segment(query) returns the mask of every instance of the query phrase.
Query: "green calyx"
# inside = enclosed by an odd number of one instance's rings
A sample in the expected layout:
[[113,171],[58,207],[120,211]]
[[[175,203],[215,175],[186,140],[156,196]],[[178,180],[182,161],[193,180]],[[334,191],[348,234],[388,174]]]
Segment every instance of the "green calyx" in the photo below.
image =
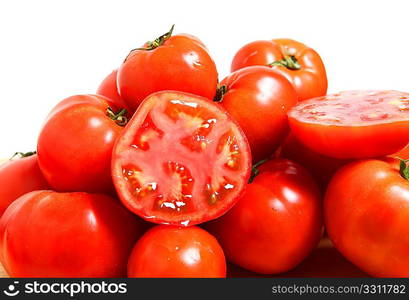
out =
[[265,163],[268,159],[263,159],[265,160],[262,160],[258,162],[252,166],[251,177],[250,175],[249,183],[252,183],[254,181],[255,177],[257,177],[258,176],[260,172],[258,168],[260,166]]
[[269,66],[281,66],[291,70],[300,70],[301,68],[301,66],[295,57],[296,56],[291,55],[287,55],[281,60],[279,60],[269,64]]
[[29,152],[17,152],[9,159],[12,160],[16,158],[22,158],[31,156],[37,153],[35,152],[37,151],[33,151]]
[[162,35],[152,41],[149,41],[147,42],[145,47],[136,48],[131,50],[127,57],[125,58],[125,62],[126,61],[130,54],[134,51],[138,50],[149,51],[153,50],[162,45],[165,41],[171,37],[173,32],[174,28],[175,25],[173,24],[170,29],[169,31]]
[[402,177],[406,179],[407,180],[409,180],[409,168],[407,164],[407,163],[409,160],[409,159],[404,159],[396,158],[400,160],[400,167],[399,171]]
[[128,118],[124,115],[128,112],[127,111],[126,109],[122,109],[117,112],[116,112],[110,107],[108,107],[106,111],[107,116],[114,120],[116,124],[120,126],[124,126],[127,124],[128,120]]
[[227,92],[227,86],[225,85],[218,85],[216,92],[216,94],[213,100],[215,102],[220,102],[222,101],[224,96]]

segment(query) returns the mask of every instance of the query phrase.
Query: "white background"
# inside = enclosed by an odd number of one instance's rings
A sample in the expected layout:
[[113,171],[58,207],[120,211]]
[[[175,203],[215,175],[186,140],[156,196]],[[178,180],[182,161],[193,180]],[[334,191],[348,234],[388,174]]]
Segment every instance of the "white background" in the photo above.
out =
[[220,79],[228,74],[231,60],[236,51],[243,45],[253,40],[287,37],[306,43],[320,53],[327,68],[329,83],[329,91],[352,89],[393,89],[409,91],[409,13],[409,1],[316,1],[276,0],[218,1],[205,0],[197,1],[154,1],[1,1],[0,6],[0,157],[8,157],[16,151],[27,151],[35,149],[37,136],[45,116],[58,101],[71,95],[94,92],[102,79],[122,62],[129,50],[167,31],[172,23],[176,24],[175,32],[185,32],[198,36],[209,48],[218,66]]

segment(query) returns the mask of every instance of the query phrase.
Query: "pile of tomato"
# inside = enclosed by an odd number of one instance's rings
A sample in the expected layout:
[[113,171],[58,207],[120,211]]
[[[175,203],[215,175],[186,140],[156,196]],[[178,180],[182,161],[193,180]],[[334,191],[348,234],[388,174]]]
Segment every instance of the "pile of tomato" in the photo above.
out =
[[61,101],[51,110],[39,134],[36,152],[18,154],[0,166],[0,262],[11,277],[226,277],[226,261],[256,273],[279,274],[295,268],[312,252],[324,235],[328,235],[336,248],[349,260],[369,275],[384,277],[409,277],[409,170],[407,166],[409,135],[409,94],[396,91],[348,91],[327,95],[327,78],[324,65],[318,53],[304,44],[288,39],[255,41],[242,47],[233,58],[230,75],[219,82],[216,66],[205,45],[196,37],[186,34],[173,34],[173,27],[169,32],[131,51],[119,67],[105,78],[95,94],[71,96]]

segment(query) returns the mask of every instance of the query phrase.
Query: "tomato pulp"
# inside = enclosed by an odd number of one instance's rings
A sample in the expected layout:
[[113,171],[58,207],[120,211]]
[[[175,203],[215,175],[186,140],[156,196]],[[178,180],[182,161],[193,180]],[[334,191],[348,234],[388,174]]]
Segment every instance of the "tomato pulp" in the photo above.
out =
[[152,222],[187,226],[200,223],[220,216],[236,203],[248,180],[251,167],[251,156],[247,141],[239,126],[233,122],[224,110],[216,104],[204,98],[179,92],[168,91],[152,94],[143,102],[118,140],[114,148],[112,166],[112,174],[115,186],[122,201],[131,211]]
[[409,93],[394,91],[346,91],[304,101],[292,108],[288,114],[291,130],[298,140],[311,149],[321,154],[341,159],[356,158],[368,158],[393,154],[404,148],[409,142]]

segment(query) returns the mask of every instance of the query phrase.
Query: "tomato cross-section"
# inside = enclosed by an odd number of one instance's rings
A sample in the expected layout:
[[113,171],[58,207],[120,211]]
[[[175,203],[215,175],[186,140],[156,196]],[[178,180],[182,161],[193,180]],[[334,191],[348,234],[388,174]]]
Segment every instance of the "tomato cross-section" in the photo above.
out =
[[251,167],[251,156],[248,143],[241,129],[220,106],[204,98],[183,93],[166,91],[153,94],[143,102],[117,142],[114,151],[112,163],[112,173],[115,186],[122,201],[130,210],[151,222],[186,226],[200,223],[219,217],[235,204],[247,183]]
[[404,148],[409,142],[409,93],[394,91],[347,91],[304,101],[292,108],[288,114],[290,126],[293,134],[305,145],[317,152],[328,156],[345,159],[354,158],[368,158],[392,154]]

